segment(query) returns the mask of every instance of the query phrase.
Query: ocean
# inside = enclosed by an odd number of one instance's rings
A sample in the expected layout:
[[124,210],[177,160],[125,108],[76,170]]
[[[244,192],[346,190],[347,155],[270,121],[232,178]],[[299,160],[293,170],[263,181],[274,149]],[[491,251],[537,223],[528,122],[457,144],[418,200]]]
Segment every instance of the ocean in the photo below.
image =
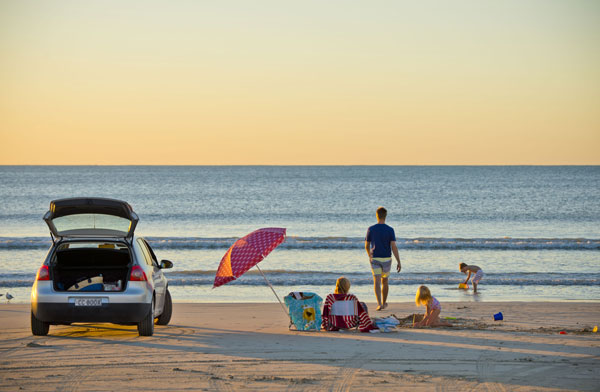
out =
[[[313,291],[324,297],[334,289],[336,279],[343,275],[351,279],[351,291],[366,302],[374,302],[371,271],[363,244],[367,227],[376,223],[375,210],[382,205],[388,210],[387,223],[395,228],[403,270],[391,273],[389,302],[413,301],[417,287],[424,283],[440,301],[600,301],[600,166],[0,166],[0,293],[11,292],[15,303],[28,303],[31,285],[51,243],[48,229],[42,218],[52,199],[88,196],[118,198],[129,202],[140,217],[136,233],[147,238],[159,258],[173,261],[174,268],[166,271],[174,302],[276,302],[275,297],[255,267],[236,281],[212,290],[215,273],[224,252],[238,238],[260,227],[286,227],[288,239],[259,264],[280,298],[292,291]],[[465,277],[457,268],[460,262],[479,265],[485,272],[477,295],[457,288]]]

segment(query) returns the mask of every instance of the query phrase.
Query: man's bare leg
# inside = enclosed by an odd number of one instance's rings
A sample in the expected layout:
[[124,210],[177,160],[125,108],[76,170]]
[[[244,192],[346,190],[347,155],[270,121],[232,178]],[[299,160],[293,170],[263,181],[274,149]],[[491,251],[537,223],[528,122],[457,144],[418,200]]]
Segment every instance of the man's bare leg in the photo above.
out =
[[381,275],[375,275],[373,276],[374,280],[374,290],[378,305],[376,309],[377,310],[381,310],[382,306],[381,297]]
[[472,282],[473,284],[474,289],[474,293],[477,293],[477,282]]
[[387,306],[387,300],[389,288],[388,283],[388,277],[382,277],[382,309],[385,309]]

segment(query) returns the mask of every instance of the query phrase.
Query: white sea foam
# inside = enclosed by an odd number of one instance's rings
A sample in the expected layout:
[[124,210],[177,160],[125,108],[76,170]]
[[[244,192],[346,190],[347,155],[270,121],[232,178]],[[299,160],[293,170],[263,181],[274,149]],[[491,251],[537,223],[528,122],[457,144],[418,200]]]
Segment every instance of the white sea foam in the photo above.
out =
[[[397,243],[401,249],[445,249],[449,250],[458,249],[517,250],[600,250],[600,239],[574,238],[398,238]],[[287,237],[286,241],[278,247],[282,249],[362,249],[364,245],[364,239],[359,237]],[[155,249],[226,249],[236,241],[235,237],[219,238],[179,237],[147,237],[148,240]],[[48,237],[0,237],[0,249],[36,249],[47,248],[52,244]]]
[[[506,273],[500,274],[486,273],[482,284],[493,286],[598,286],[600,282],[600,274],[596,273],[587,274],[581,273]],[[345,273],[341,271],[302,271],[270,270],[262,270],[272,284],[282,286],[314,285],[319,286],[331,286],[339,276],[343,275],[350,279],[354,286],[372,285],[372,277],[370,273]],[[457,273],[439,272],[437,273],[406,273],[390,276],[390,285],[395,286],[441,285],[455,287],[463,276]],[[175,271],[166,273],[170,286],[212,286],[216,272],[214,269],[204,271]],[[8,273],[0,275],[0,287],[28,287],[32,284],[36,274]],[[242,278],[229,284],[248,286],[264,285],[263,275],[254,269],[245,273]]]

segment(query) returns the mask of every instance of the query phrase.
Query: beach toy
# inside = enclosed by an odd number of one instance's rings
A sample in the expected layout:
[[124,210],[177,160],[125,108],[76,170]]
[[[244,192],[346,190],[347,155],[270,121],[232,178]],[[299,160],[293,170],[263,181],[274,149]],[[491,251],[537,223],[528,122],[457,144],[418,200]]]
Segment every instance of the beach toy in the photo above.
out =
[[598,326],[594,326],[594,328],[592,330],[593,333],[597,333],[598,329]]
[[495,314],[494,313],[493,317],[495,321],[503,320],[503,316],[502,312],[499,312]]
[[468,285],[464,283],[459,283],[458,288],[461,289],[468,289]]
[[568,333],[565,331],[560,331],[559,334],[565,335]]

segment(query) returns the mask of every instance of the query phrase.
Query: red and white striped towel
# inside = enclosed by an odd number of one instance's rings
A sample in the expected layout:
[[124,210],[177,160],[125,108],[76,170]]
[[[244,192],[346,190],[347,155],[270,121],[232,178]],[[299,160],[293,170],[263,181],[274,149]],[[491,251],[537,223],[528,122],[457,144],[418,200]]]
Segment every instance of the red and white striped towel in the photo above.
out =
[[[360,332],[367,332],[377,328],[373,323],[370,318],[367,311],[353,294],[329,294],[326,298],[322,314],[322,328],[329,331],[336,331],[340,329],[349,329],[354,328],[358,325]],[[338,304],[339,301],[348,301],[343,303]]]

